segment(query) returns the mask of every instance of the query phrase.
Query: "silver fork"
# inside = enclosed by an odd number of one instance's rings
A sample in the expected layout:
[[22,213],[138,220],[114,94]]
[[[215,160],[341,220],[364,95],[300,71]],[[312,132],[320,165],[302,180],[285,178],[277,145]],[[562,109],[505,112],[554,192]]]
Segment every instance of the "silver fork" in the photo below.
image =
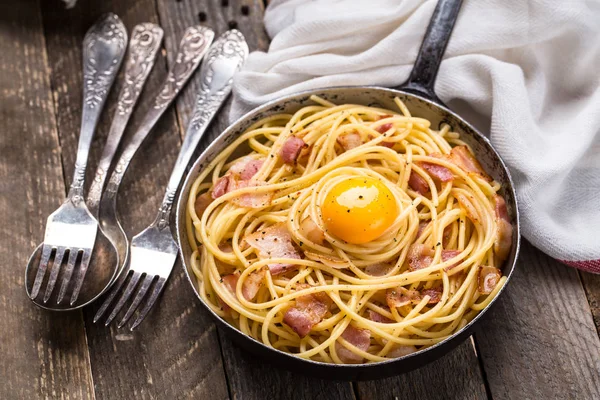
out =
[[[117,264],[124,260],[127,244],[120,241],[118,236],[111,235],[112,230],[104,226],[105,221],[99,218],[100,201],[112,161],[143,87],[153,67],[164,34],[162,28],[152,23],[143,23],[135,26],[132,32],[123,80],[123,85],[118,97],[117,106],[100,160],[97,167],[95,177],[90,187],[86,202],[90,212],[99,221],[102,231],[112,243],[117,251]],[[112,280],[116,279],[120,270],[119,265],[115,270],[115,275]]]
[[30,296],[34,300],[39,294],[51,259],[53,261],[43,300],[45,304],[52,295],[63,260],[68,259],[63,275],[63,280],[57,300],[58,305],[62,302],[70,282],[76,264],[78,264],[78,272],[70,302],[72,305],[76,301],[88,267],[97,234],[98,222],[89,211],[84,201],[83,192],[88,155],[99,117],[111,87],[117,74],[125,52],[127,39],[127,32],[121,20],[114,14],[107,14],[94,24],[86,33],[83,44],[83,68],[84,78],[82,122],[73,179],[67,198],[60,207],[48,217],[40,262]]
[[[119,328],[126,324],[140,305],[146,294],[150,292],[145,304],[129,329],[134,330],[144,319],[162,291],[176,261],[178,249],[170,228],[170,220],[172,205],[179,185],[196,147],[216,113],[230,92],[233,76],[242,66],[248,54],[248,47],[242,34],[237,29],[226,32],[218,38],[210,49],[201,70],[201,87],[196,102],[196,106],[187,129],[186,135],[169,181],[165,195],[154,222],[139,234],[133,237],[131,244],[131,260],[124,276],[130,276],[129,282],[107,320],[106,326],[112,321],[132,295],[141,280],[139,288],[128,309],[118,325]],[[124,281],[120,285],[110,290],[119,290]]]
[[187,28],[182,39],[175,59],[175,63],[170,70],[151,108],[145,116],[139,128],[127,144],[113,171],[106,189],[101,198],[99,211],[100,221],[103,231],[118,248],[121,266],[119,275],[113,286],[108,292],[94,319],[94,323],[99,319],[115,297],[123,281],[122,273],[129,260],[129,242],[118,217],[117,208],[117,194],[124,174],[133,156],[159,119],[184,86],[208,50],[214,38],[214,32],[207,28],[199,26]]

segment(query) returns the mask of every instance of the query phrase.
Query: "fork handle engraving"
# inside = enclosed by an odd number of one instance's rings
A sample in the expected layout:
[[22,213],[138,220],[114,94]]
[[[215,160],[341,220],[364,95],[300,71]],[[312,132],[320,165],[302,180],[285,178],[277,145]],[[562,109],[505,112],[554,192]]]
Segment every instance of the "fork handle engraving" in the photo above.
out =
[[197,98],[195,107],[187,129],[186,134],[168,184],[167,189],[154,224],[157,228],[161,230],[168,226],[171,211],[177,190],[193,154],[199,142],[213,118],[231,91],[233,76],[242,66],[248,56],[248,47],[242,34],[236,30],[231,30],[226,32],[218,38],[208,51],[207,57],[201,69],[201,86]]
[[83,104],[81,128],[73,179],[68,196],[69,200],[76,204],[83,200],[83,189],[88,156],[91,144],[100,115],[111,87],[117,74],[125,52],[127,39],[127,32],[122,22],[115,14],[109,13],[104,16],[89,29],[85,36],[83,44]]
[[125,68],[123,85],[119,94],[117,108],[112,121],[110,130],[92,183],[87,198],[87,205],[93,216],[98,217],[99,204],[110,166],[133,110],[148,76],[153,67],[163,36],[163,31],[158,25],[150,23],[142,23],[134,27],[129,46],[129,51]]
[[116,196],[120,184],[129,164],[135,153],[156,123],[181,90],[201,61],[214,37],[214,31],[201,26],[195,26],[187,29],[184,34],[175,60],[152,107],[146,115],[140,127],[130,140],[118,161],[112,174],[101,202],[107,201],[111,203]]

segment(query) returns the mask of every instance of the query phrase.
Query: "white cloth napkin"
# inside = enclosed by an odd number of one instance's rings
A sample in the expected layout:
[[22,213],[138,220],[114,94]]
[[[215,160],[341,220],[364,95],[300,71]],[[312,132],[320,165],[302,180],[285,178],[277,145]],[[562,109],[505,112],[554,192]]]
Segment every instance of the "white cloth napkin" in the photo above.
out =
[[[435,91],[443,101],[489,136],[493,144],[507,163],[516,181],[524,236],[544,252],[570,265],[600,273],[600,0],[465,0],[438,75]],[[436,1],[399,0],[273,0],[266,11],[265,24],[272,41],[268,52],[253,52],[244,68],[235,78],[232,120],[254,107],[279,96],[302,90],[328,86],[373,84],[391,87],[403,83],[410,71]]]

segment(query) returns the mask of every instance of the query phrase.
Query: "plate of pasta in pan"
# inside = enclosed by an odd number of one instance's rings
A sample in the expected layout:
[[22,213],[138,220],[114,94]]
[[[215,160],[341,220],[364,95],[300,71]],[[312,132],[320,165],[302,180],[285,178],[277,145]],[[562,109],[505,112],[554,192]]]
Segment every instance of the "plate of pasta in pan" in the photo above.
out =
[[[246,348],[289,368],[335,379],[369,379],[414,369],[446,353],[470,335],[473,325],[503,291],[514,269],[519,246],[518,213],[510,173],[487,139],[438,100],[432,90],[415,91],[414,78],[402,88],[354,87],[331,88],[290,95],[257,108],[230,126],[204,151],[189,172],[178,202],[177,233],[185,270],[197,296],[223,329]],[[433,18],[443,18],[443,11]]]

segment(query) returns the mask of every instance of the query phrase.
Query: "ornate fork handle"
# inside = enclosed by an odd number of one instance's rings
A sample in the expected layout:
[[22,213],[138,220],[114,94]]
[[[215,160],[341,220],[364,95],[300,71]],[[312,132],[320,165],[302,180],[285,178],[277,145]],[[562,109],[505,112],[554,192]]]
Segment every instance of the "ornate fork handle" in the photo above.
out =
[[128,56],[125,69],[123,86],[120,91],[116,111],[114,115],[109,133],[97,168],[95,177],[88,194],[87,205],[93,216],[98,216],[99,203],[111,163],[123,134],[144,84],[152,69],[163,37],[163,30],[157,25],[150,23],[142,23],[134,27],[130,43]]
[[168,184],[167,189],[154,224],[160,230],[168,226],[169,218],[178,187],[193,154],[199,142],[216,113],[231,91],[232,82],[235,72],[239,70],[247,58],[248,52],[248,47],[242,34],[236,30],[230,30],[221,35],[210,48],[207,57],[201,69],[201,86],[193,114],[190,120],[182,146]]
[[83,188],[89,151],[99,117],[111,87],[117,74],[124,55],[127,41],[127,33],[123,24],[115,14],[109,13],[99,23],[94,25],[86,34],[83,45],[84,74],[83,79],[83,106],[81,128],[73,179],[68,196],[69,200],[77,205],[83,198]]
[[214,37],[214,31],[201,26],[195,26],[187,29],[181,42],[174,64],[170,70],[162,87],[152,107],[146,115],[140,127],[128,143],[117,163],[108,183],[107,188],[102,201],[115,199],[120,184],[127,168],[135,153],[158,120],[180,91],[199,64]]

